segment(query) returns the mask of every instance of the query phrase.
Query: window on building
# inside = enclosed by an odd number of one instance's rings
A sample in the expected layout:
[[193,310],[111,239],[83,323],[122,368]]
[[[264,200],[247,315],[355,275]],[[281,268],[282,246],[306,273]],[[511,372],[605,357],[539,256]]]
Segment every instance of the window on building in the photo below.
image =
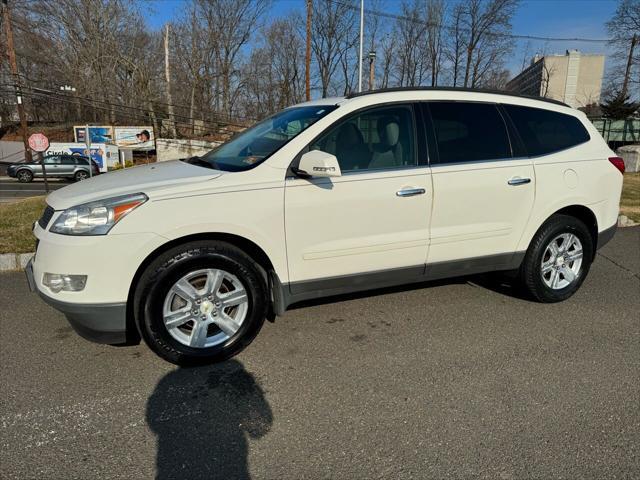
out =
[[511,158],[511,150],[506,128],[502,117],[494,104],[458,102],[430,102],[429,106],[435,132],[440,163],[448,163],[502,159]]
[[578,145],[589,140],[589,135],[580,120],[573,116],[542,109],[511,105],[504,105],[505,109],[517,128],[527,151],[530,156],[536,156],[548,154]]

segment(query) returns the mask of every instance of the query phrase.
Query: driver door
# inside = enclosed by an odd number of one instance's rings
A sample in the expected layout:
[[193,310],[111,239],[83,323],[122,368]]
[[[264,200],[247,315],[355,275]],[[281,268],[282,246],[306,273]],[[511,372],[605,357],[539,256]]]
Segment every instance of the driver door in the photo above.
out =
[[305,179],[291,176],[285,181],[285,216],[286,240],[291,294],[317,290],[356,290],[362,287],[369,288],[378,284],[403,283],[403,279],[415,278],[423,275],[429,242],[429,229],[432,197],[431,177],[415,118],[413,104],[395,104],[368,109],[355,113],[331,127],[310,145],[309,149],[319,149],[336,156],[342,172],[341,177]]
[[[44,157],[43,161],[46,172],[46,174],[51,176],[58,175],[60,166],[61,160],[60,156],[56,155],[51,155],[53,156],[48,156]],[[36,168],[34,174],[37,177],[43,177],[42,168]]]

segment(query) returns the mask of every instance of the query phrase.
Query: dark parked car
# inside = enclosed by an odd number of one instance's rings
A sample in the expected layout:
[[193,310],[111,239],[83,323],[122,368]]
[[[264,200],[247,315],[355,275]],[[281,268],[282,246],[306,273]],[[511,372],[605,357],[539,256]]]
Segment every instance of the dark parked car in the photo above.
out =
[[[46,171],[47,177],[56,178],[65,178],[72,179],[76,181],[84,180],[90,176],[89,165],[89,158],[82,156],[78,156],[67,154],[58,154],[54,155],[47,155],[42,160]],[[41,162],[39,160],[27,163],[17,163],[10,165],[7,169],[7,174],[11,177],[17,178],[21,182],[26,183],[32,181],[34,177],[43,177]],[[92,175],[99,175],[99,168],[95,161],[91,160],[92,170]]]

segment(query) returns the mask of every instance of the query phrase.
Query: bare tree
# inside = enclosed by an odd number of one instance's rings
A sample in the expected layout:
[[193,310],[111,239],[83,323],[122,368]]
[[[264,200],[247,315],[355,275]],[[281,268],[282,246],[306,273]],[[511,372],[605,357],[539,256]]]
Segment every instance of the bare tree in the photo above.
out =
[[478,66],[482,63],[479,57],[490,58],[497,55],[484,51],[490,49],[504,49],[508,43],[506,35],[510,32],[511,28],[510,22],[519,0],[468,0],[464,10],[463,23],[467,31],[466,52],[466,60],[464,82],[464,87],[473,86],[479,83],[478,73],[484,70]]
[[[638,94],[638,85],[640,85],[640,0],[620,0],[614,16],[606,24],[607,30],[611,39],[610,45],[614,50],[613,60],[617,68],[611,69],[613,75],[610,79],[612,90],[619,90],[623,98],[627,95],[630,84],[635,86],[632,90],[637,98]],[[624,72],[621,79],[619,72]]]
[[443,47],[443,34],[445,14],[446,8],[444,0],[428,0],[427,5],[427,14],[426,19],[427,27],[426,31],[427,37],[427,50],[431,73],[431,86],[437,86],[440,73],[442,67]]
[[462,4],[458,3],[453,8],[451,12],[450,23],[448,34],[449,39],[444,48],[444,56],[450,66],[451,76],[451,84],[455,87],[459,85],[463,63],[463,56],[466,49],[466,43],[465,33],[463,29],[462,20],[464,13],[464,8]]
[[347,80],[344,76],[345,68],[345,57],[356,44],[358,32],[355,27],[356,14],[349,4],[327,0],[315,0],[313,7],[312,48],[316,60],[321,86],[321,93],[323,98],[328,96],[334,75],[343,61],[343,87]]
[[235,96],[233,82],[239,71],[239,57],[242,50],[248,43],[267,7],[267,0],[195,0],[197,15],[204,19],[207,30],[212,38],[210,44],[214,47],[213,51],[216,67],[219,73],[220,83],[221,108],[225,114],[232,115],[232,100]]
[[404,0],[401,5],[402,14],[398,19],[396,24],[397,52],[397,62],[395,70],[395,78],[399,86],[421,86],[428,64],[427,56],[425,47],[427,43],[426,26],[422,13],[420,0],[414,0],[411,4]]
[[541,85],[540,96],[544,98],[548,97],[549,91],[550,81],[552,77],[556,70],[556,66],[550,64],[544,57],[541,61],[542,65],[542,76]]

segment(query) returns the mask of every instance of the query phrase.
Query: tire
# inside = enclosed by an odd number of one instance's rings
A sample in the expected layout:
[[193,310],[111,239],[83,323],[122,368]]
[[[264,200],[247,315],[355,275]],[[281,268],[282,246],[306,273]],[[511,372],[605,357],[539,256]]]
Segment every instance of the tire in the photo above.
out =
[[[212,241],[197,241],[176,247],[162,254],[149,265],[141,277],[134,295],[134,312],[136,325],[142,338],[155,353],[169,362],[182,366],[207,364],[222,361],[237,354],[251,343],[262,327],[268,310],[268,291],[264,274],[260,266],[241,250],[228,243]],[[197,300],[188,300],[186,296],[176,294],[176,284],[184,285],[184,281],[190,282],[192,287],[200,285],[204,290],[197,290]],[[244,290],[246,299],[243,303],[230,307],[224,307],[223,289],[239,298]],[[186,323],[170,328],[165,323],[169,316],[183,313],[191,318]],[[216,274],[211,272],[223,272],[220,286],[207,298],[201,292],[207,290],[209,284],[216,285]],[[238,330],[231,334],[230,324]],[[198,338],[206,340],[198,346]],[[180,291],[194,291],[180,287]],[[219,325],[225,325],[225,332]],[[196,336],[196,331],[203,333]]]
[[17,171],[16,176],[19,182],[24,183],[28,183],[32,181],[34,177],[33,173],[30,170],[26,169],[22,169],[22,170]]
[[[526,293],[536,301],[544,303],[560,302],[569,298],[578,290],[588,274],[593,257],[594,247],[592,236],[585,224],[577,218],[568,215],[556,214],[544,223],[533,237],[519,271],[520,282]],[[578,264],[579,250],[578,245],[582,253]],[[558,254],[554,254],[553,243]],[[571,234],[578,240],[572,240]],[[569,250],[565,251],[568,243]]]
[[89,178],[89,173],[83,170],[78,170],[74,175],[74,181],[78,182],[86,179]]

